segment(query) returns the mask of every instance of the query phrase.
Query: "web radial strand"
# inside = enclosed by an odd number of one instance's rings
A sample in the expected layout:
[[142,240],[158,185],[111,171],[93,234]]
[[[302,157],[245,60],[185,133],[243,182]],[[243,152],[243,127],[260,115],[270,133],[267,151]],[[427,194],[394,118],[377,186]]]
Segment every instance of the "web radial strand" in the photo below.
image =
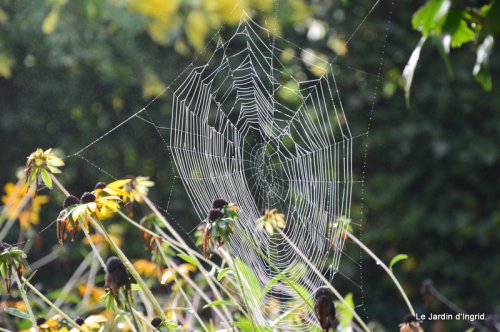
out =
[[[294,283],[312,292],[322,283],[297,251],[302,252],[319,271],[337,271],[344,240],[342,236],[345,225],[331,226],[337,216],[349,218],[353,180],[351,176],[352,137],[339,98],[331,70],[318,80],[300,81],[284,69],[281,58],[290,55],[290,44],[286,52],[269,45],[264,36],[271,34],[246,17],[242,20],[236,33],[226,42],[218,41],[212,57],[206,65],[192,69],[174,92],[171,125],[171,149],[174,162],[200,220],[205,220],[214,198],[223,198],[240,206],[238,226],[246,236],[254,241],[252,246],[239,232],[231,237],[231,252],[249,268],[241,267],[253,317],[260,325],[269,326],[283,314],[284,309],[271,310],[276,300],[302,310],[305,321],[315,321],[310,297],[305,301],[289,283],[280,280],[267,290],[266,286],[278,274],[273,266],[267,263],[253,247],[259,247],[275,266]],[[286,224],[284,231],[293,245],[278,234],[270,235],[264,230],[258,231],[256,222],[263,208],[274,209],[285,214]],[[287,101],[287,94],[299,101],[297,108]],[[280,320],[275,327],[290,328],[286,320]],[[302,58],[294,57],[293,61],[302,62]],[[308,329],[300,326],[293,330]]]

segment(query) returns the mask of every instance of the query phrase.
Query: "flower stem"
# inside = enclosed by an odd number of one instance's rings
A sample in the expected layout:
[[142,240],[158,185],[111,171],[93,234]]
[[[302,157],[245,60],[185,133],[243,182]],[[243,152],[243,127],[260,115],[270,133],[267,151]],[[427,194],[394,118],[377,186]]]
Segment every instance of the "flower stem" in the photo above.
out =
[[252,331],[256,331],[255,327],[255,323],[253,319],[253,317],[250,312],[251,308],[249,305],[246,293],[244,290],[240,274],[236,262],[231,253],[230,249],[230,245],[229,244],[225,247],[227,247],[228,254],[231,259],[227,261],[233,266],[234,271],[236,272],[236,276],[238,281],[238,284],[244,300],[248,317],[250,320],[252,327]]
[[[192,311],[195,316],[197,320],[206,332],[208,332],[208,330],[203,321],[200,317],[197,311],[194,307],[192,303],[183,289],[175,273],[172,274],[172,275],[177,286],[182,295],[193,311]],[[167,257],[163,257],[163,259],[170,270],[174,269],[166,258]],[[175,266],[175,269],[179,274],[180,272],[177,266]],[[180,275],[185,279],[185,275]],[[159,245],[159,243],[156,244]]]
[[89,233],[88,233],[82,220],[80,219],[82,218],[78,218],[78,221],[90,245],[93,250],[95,256],[99,261],[104,270],[106,269],[106,265],[99,253],[101,253],[100,252],[95,245],[92,240]]
[[33,327],[37,332],[38,330],[37,323],[31,307],[25,291],[17,273],[17,272],[12,273],[12,274],[15,280],[19,290],[21,294],[21,296],[26,305],[30,319],[33,325]]
[[70,194],[65,188],[53,174],[49,172],[50,176],[53,181],[58,187],[66,196],[70,196]]
[[330,283],[316,267],[302,252],[280,228],[276,228],[280,234],[292,247],[306,263],[311,269],[323,282],[334,294],[339,300],[339,301],[345,305],[354,317],[365,331],[371,331],[364,322],[354,310],[350,306],[341,295]]
[[166,320],[168,319],[165,313],[148,287],[137,271],[135,269],[132,264],[126,256],[121,250],[114,242],[104,228],[100,221],[96,221],[93,217],[89,217],[89,220],[93,223],[94,227],[102,233],[117,255],[122,261],[129,272],[135,280],[140,286],[147,297],[155,309],[157,313],[162,320]]
[[78,330],[84,332],[85,330],[61,310],[47,298],[41,293],[28,281],[24,278],[23,277],[23,282],[37,295],[53,309],[63,317]]
[[167,229],[168,229],[178,242],[185,246],[187,246],[187,245],[183,239],[167,221],[164,216],[160,213],[156,207],[146,195],[141,195],[144,201],[153,212],[161,221]]
[[371,256],[377,263],[377,265],[380,265],[386,272],[391,278],[398,289],[402,295],[412,315],[415,315],[415,312],[407,296],[402,287],[390,269],[364,244],[352,234],[348,231],[345,231],[348,237]]

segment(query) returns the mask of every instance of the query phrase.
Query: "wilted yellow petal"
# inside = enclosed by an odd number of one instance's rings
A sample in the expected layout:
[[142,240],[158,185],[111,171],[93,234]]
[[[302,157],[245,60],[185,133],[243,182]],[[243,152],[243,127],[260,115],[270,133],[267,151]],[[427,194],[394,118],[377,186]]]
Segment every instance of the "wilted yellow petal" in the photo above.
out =
[[273,235],[274,234],[274,230],[272,224],[270,223],[266,223],[265,228],[266,226],[266,231],[271,235]]

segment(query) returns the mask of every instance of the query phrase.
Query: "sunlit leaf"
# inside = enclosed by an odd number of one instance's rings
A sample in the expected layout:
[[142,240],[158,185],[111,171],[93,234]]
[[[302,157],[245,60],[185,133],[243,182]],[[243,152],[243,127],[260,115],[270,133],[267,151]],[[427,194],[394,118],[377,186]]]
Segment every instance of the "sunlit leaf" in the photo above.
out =
[[452,48],[456,48],[462,46],[463,43],[472,42],[475,38],[475,32],[470,29],[465,21],[466,20],[460,20],[459,24],[455,32],[452,36],[451,41],[451,46]]
[[50,189],[52,189],[52,180],[49,172],[45,169],[41,169],[41,173],[42,179],[45,185]]
[[314,304],[313,303],[313,297],[308,289],[302,285],[296,282],[292,281],[288,279],[284,279],[283,282],[293,290],[297,294],[297,298],[302,300],[311,308],[313,308]]
[[194,258],[185,254],[178,254],[177,256],[183,259],[187,262],[199,268],[199,262]]
[[405,80],[405,99],[408,108],[410,104],[410,88],[412,83],[413,77],[420,55],[421,50],[427,38],[424,34],[420,39],[418,44],[414,50],[403,72],[403,77]]
[[486,91],[491,91],[492,87],[491,77],[489,70],[489,58],[493,49],[494,39],[492,35],[488,35],[484,40],[482,44],[478,47],[476,52],[477,56],[475,65],[473,69],[473,74],[477,81],[481,83]]
[[440,30],[441,24],[445,23],[441,19],[447,14],[449,9],[451,6],[451,0],[429,0],[426,4],[421,7],[412,17],[412,25],[414,29],[422,32],[422,35],[428,37],[430,32],[434,30]]
[[214,301],[204,306],[203,309],[208,308],[215,306],[219,306],[224,305],[234,306],[237,307],[238,305],[239,304],[229,301],[220,300],[218,301]]
[[218,273],[217,280],[219,280],[220,281],[223,277],[225,274],[232,272],[232,269],[230,268],[226,268],[222,270]]
[[335,302],[337,303],[337,312],[339,312],[338,319],[341,325],[345,327],[349,327],[354,317],[352,312],[354,311],[354,306],[353,295],[352,293],[348,293],[344,298],[345,302],[346,302],[348,307],[343,303],[339,302]]
[[261,292],[260,283],[253,270],[250,268],[242,261],[238,258],[237,257],[234,261],[237,268],[242,278],[244,283],[249,286],[250,290],[252,291],[253,299],[258,299],[260,296]]
[[462,44],[475,40],[475,33],[468,26],[465,20],[463,19],[465,14],[466,14],[464,10],[450,10],[447,16],[443,26],[442,31],[440,35],[443,47],[446,53],[449,53],[450,49],[450,46],[454,48],[462,46]]
[[392,272],[392,267],[398,262],[402,260],[404,260],[408,258],[408,255],[404,254],[398,254],[400,255],[396,255],[391,261],[389,265],[389,268]]
[[281,281],[281,275],[278,274],[269,281],[264,288],[263,292],[262,293],[261,298],[263,299],[273,287],[280,279]]
[[30,319],[30,315],[27,313],[18,309],[10,307],[4,309],[6,312],[14,316],[24,319]]

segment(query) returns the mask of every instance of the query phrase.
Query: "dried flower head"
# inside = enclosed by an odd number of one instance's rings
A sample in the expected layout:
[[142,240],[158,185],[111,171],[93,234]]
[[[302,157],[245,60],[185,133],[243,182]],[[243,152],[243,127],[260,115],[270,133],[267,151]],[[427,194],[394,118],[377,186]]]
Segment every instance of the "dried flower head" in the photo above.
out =
[[56,228],[58,243],[62,245],[64,240],[66,240],[68,232],[72,232],[72,241],[74,241],[75,235],[78,229],[78,225],[70,218],[71,212],[74,208],[80,204],[80,200],[75,196],[71,195],[66,197],[63,203],[63,209],[60,213],[56,220]]
[[106,265],[105,286],[104,284],[105,289],[109,291],[115,300],[119,307],[121,306],[121,302],[119,299],[119,290],[123,287],[127,301],[131,298],[131,285],[130,278],[129,274],[122,261],[116,256],[112,256],[107,260]]
[[208,219],[211,223],[212,222],[225,217],[224,213],[219,210],[215,209],[211,209],[208,215]]
[[314,308],[315,314],[318,320],[323,331],[325,332],[329,331],[330,328],[334,329],[334,325],[336,314],[334,300],[334,295],[332,291],[326,286],[320,286],[316,291],[314,295],[314,299],[315,303]]
[[219,209],[219,211],[223,207],[229,204],[229,202],[224,199],[220,198],[218,198],[214,200],[212,204],[213,209]]
[[417,320],[415,316],[409,314],[404,317],[404,319],[403,323],[399,325],[400,329],[400,332],[423,332],[423,330],[420,326],[420,321]]
[[160,326],[159,325],[163,322],[162,321],[160,318],[156,317],[157,318],[153,318],[151,322],[151,325],[156,328]]

